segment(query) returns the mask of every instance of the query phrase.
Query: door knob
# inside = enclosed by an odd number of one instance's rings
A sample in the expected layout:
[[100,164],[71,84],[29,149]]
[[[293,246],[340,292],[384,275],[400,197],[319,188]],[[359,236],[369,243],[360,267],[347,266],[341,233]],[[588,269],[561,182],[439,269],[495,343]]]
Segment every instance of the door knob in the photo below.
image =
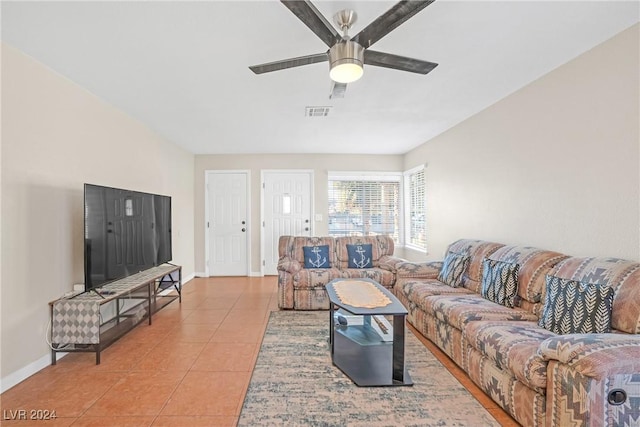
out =
[[309,219],[307,219],[306,218],[305,223],[309,223]]
[[245,226],[245,221],[244,220],[241,222],[243,226],[244,224]]
[[309,228],[307,227],[305,227],[305,231],[309,231]]
[[240,231],[245,232],[245,228],[241,228],[243,229]]

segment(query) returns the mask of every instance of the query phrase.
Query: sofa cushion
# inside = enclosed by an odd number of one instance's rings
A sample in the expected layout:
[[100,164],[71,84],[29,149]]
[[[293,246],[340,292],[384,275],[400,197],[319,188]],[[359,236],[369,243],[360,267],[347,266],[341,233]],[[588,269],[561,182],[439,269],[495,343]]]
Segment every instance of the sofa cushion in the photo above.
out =
[[536,322],[504,321],[478,321],[468,323],[465,327],[463,332],[469,344],[485,356],[491,359],[499,369],[511,372],[518,379],[532,388],[544,389],[546,385],[546,374],[547,362],[538,351],[539,346],[546,339],[557,335],[538,326]]
[[355,279],[356,278],[368,278],[373,280],[377,282],[381,285],[388,288],[392,288],[395,283],[395,275],[393,272],[379,268],[370,268],[366,269],[345,269],[341,270],[342,277]]
[[544,291],[546,276],[554,266],[568,257],[557,252],[545,250],[527,246],[503,246],[487,256],[488,259],[518,264],[518,294],[520,303],[520,307],[539,315],[541,308],[542,295]]
[[448,252],[444,260],[443,265],[438,276],[438,280],[452,287],[458,287],[462,285],[463,276],[466,272],[471,258],[465,254],[460,254],[452,252]]
[[348,262],[348,268],[356,268],[360,269],[373,267],[372,258],[372,244],[347,244]]
[[537,321],[537,316],[524,310],[516,308],[509,308],[495,303],[483,298],[477,294],[469,294],[465,295],[437,295],[424,298],[422,304],[423,308],[426,312],[430,313],[440,321],[447,322],[458,329],[462,331],[464,327],[469,321],[490,320],[502,320],[509,321],[513,320],[526,321]]
[[485,259],[483,263],[483,270],[481,294],[484,298],[506,307],[513,308],[515,305],[515,298],[517,294],[519,265],[500,261]]
[[463,286],[477,293],[480,293],[482,274],[482,262],[485,257],[504,245],[499,243],[490,242],[478,240],[462,239],[452,243],[447,249],[447,253],[452,252],[460,254],[468,254],[470,257],[470,262],[466,273],[463,277]]
[[316,246],[303,246],[304,258],[304,268],[330,268],[329,257],[329,245],[318,245]]
[[429,296],[447,294],[473,294],[473,292],[465,288],[461,287],[454,288],[443,283],[436,279],[424,279],[424,280],[404,282],[396,285],[396,294],[401,293],[410,301],[416,304],[422,308],[422,301]]
[[546,296],[542,314],[538,323],[542,327],[557,334],[565,334],[606,333],[611,331],[611,314],[614,292],[612,288],[607,285],[585,283],[567,279],[563,279],[553,276],[547,276]]
[[293,276],[293,287],[295,290],[300,289],[307,289],[322,288],[333,279],[342,278],[342,271],[332,267],[333,268],[311,269],[303,269],[294,275]]
[[632,261],[613,258],[585,258],[571,257],[558,264],[550,273],[554,276],[588,283],[607,284],[616,291],[613,304],[611,325],[614,329],[633,334],[640,334],[640,263]]

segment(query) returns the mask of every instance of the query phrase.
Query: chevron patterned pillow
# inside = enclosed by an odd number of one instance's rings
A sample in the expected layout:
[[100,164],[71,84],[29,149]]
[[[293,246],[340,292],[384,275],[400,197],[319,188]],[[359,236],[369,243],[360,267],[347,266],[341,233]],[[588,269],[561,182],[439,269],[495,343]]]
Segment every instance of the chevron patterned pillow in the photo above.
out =
[[504,306],[511,308],[515,307],[515,300],[518,289],[518,277],[519,265],[517,264],[487,259],[483,259],[483,268],[481,294],[484,298]]
[[586,333],[606,333],[611,332],[611,318],[614,290],[608,285],[585,283],[546,275],[546,294],[542,313],[538,325],[557,334]]
[[470,258],[468,255],[460,254],[452,252],[448,252],[443,262],[443,265],[438,276],[438,280],[452,287],[460,287],[462,284],[462,280],[470,262]]

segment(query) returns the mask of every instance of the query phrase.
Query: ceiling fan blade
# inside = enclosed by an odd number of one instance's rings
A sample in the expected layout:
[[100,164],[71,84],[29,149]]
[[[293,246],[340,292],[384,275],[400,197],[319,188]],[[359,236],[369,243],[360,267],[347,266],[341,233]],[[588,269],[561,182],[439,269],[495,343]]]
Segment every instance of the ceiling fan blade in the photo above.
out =
[[283,60],[252,66],[248,67],[256,74],[259,74],[276,71],[284,69],[307,65],[327,61],[328,57],[328,53],[321,53],[319,54],[310,55]]
[[344,98],[346,90],[347,84],[345,83],[341,83],[333,81],[332,80],[332,85],[331,92],[329,96],[330,99],[339,98]]
[[329,47],[333,46],[337,41],[341,40],[341,37],[336,30],[315,7],[309,0],[292,0],[294,1],[281,0],[282,3],[289,9]]
[[364,55],[364,63],[368,65],[378,66],[421,74],[426,74],[433,70],[438,64],[426,61],[391,54],[369,50],[365,50]]
[[364,47],[368,48],[403,23],[436,0],[412,1],[403,0],[399,2],[386,12],[375,20],[356,35],[352,39]]

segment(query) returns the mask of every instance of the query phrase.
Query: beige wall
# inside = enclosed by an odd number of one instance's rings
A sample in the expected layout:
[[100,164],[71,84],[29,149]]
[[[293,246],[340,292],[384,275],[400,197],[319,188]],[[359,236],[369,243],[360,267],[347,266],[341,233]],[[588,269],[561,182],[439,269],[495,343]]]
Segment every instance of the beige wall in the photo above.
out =
[[282,170],[286,169],[309,170],[314,171],[314,199],[315,213],[322,214],[323,221],[314,223],[314,234],[319,235],[326,235],[328,231],[326,220],[328,213],[328,190],[327,185],[328,171],[402,171],[402,155],[323,155],[318,154],[302,155],[272,154],[274,155],[196,155],[195,170],[195,272],[205,273],[205,230],[204,226],[205,170],[249,170],[251,174],[251,250],[251,273],[260,272],[260,210],[261,170]]
[[2,125],[1,222],[2,240],[0,304],[1,361],[0,376],[4,379],[47,355],[45,334],[48,318],[48,303],[82,280],[82,183],[87,182],[168,194],[173,197],[174,261],[183,265],[185,274],[204,271],[204,178],[206,170],[251,170],[252,273],[260,270],[260,171],[264,169],[310,169],[314,171],[315,212],[323,215],[323,221],[314,224],[316,235],[327,234],[327,171],[332,170],[403,171],[425,162],[427,166],[430,259],[440,258],[448,242],[465,237],[531,245],[577,255],[613,256],[640,259],[640,170],[638,25],[556,70],[404,156],[345,155],[191,155],[164,140],[139,123],[13,49],[2,44]]
[[405,169],[420,163],[428,163],[426,171],[428,201],[429,259],[441,258],[447,244],[460,237],[484,239],[512,244],[530,245],[579,256],[611,256],[640,260],[640,154],[639,25],[635,26],[559,68],[406,155]]
[[[2,297],[2,263],[1,248],[0,251],[0,378],[2,378],[1,370],[2,364],[2,328],[3,323],[2,320],[2,305],[1,301]],[[2,130],[1,132],[2,124],[2,102],[0,102],[0,214],[2,211],[2,168],[1,169],[2,161]],[[1,214],[0,217],[0,243],[2,240],[2,227]],[[0,66],[0,95],[2,90],[1,86],[1,81],[3,73]],[[4,389],[0,383],[0,393]],[[0,58],[0,65],[1,63],[1,56]],[[0,48],[2,47],[0,43]]]
[[0,374],[6,383],[16,378],[16,372],[41,361],[48,353],[45,335],[49,318],[48,303],[72,289],[73,283],[83,283],[83,183],[87,182],[169,195],[173,197],[173,262],[183,265],[185,277],[193,273],[193,212],[194,156],[164,140],[136,121],[16,50],[2,44],[2,243],[1,262],[3,266],[1,294],[2,316],[2,362]]

